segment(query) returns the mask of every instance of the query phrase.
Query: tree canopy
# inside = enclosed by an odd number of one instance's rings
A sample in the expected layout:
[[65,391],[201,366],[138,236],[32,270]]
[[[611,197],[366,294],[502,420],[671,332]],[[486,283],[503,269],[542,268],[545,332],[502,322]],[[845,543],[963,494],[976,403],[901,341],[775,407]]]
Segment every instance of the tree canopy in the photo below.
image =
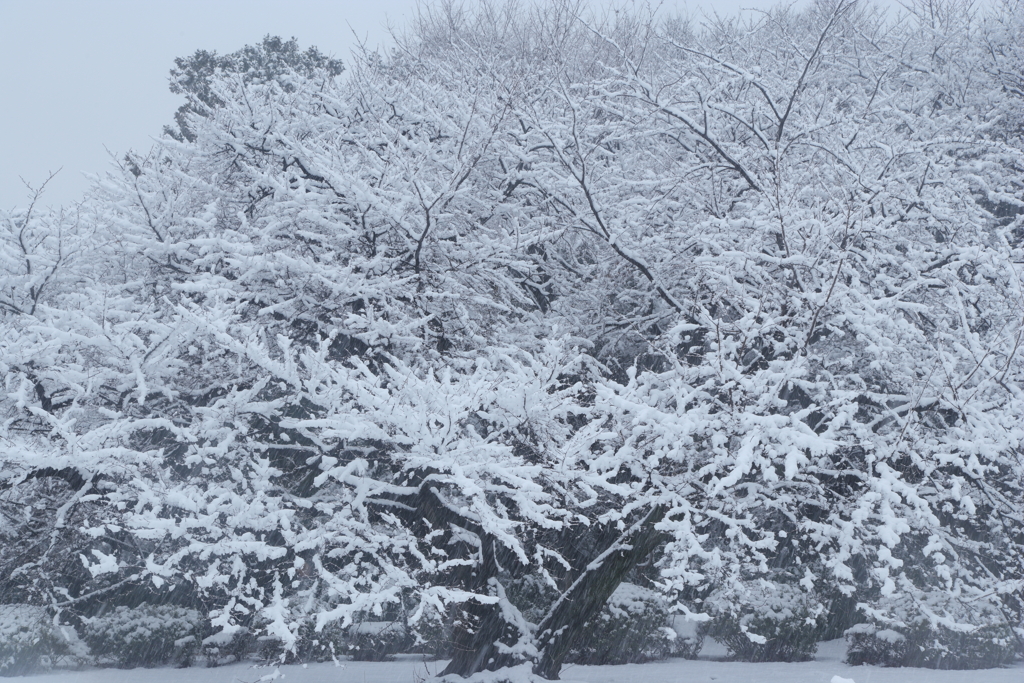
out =
[[[32,211],[0,216],[0,537],[0,602],[32,603],[73,619],[103,603],[170,602],[198,607],[209,616],[210,640],[256,631],[293,648],[305,622],[317,629],[408,608],[410,624],[434,613],[454,615],[450,675],[527,663],[540,678],[555,678],[582,628],[626,577],[645,582],[698,622],[768,589],[794,591],[841,631],[861,614],[888,620],[908,609],[947,629],[1022,628],[1024,384],[1024,134],[1020,5],[978,14],[959,4],[918,3],[898,19],[856,2],[821,0],[802,11],[779,7],[743,21],[725,17],[699,25],[626,10],[598,18],[567,2],[526,10],[510,4],[424,11],[391,53],[362,55],[342,74],[340,62],[273,37],[224,57],[202,51],[175,63],[171,90],[189,94],[175,132],[101,181],[71,216]],[[532,624],[514,592],[530,576],[550,591],[542,618]]]

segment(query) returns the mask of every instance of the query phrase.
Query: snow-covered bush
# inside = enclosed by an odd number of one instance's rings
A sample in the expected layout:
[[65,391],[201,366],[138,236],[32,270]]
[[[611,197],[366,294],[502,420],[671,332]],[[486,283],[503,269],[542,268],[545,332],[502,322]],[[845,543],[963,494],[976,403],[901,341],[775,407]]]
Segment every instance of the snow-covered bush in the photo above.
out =
[[0,605],[0,676],[18,676],[40,669],[52,668],[60,658],[80,658],[85,654],[71,626],[55,626],[53,620],[42,607],[20,604]]
[[156,666],[171,663],[181,666],[190,665],[200,647],[200,614],[195,610],[169,605],[144,605],[134,608],[119,606],[103,615],[84,619],[84,640],[98,663],[109,664],[125,668],[141,666]]
[[962,603],[949,595],[936,591],[929,593],[908,590],[904,597],[883,598],[878,604],[885,609],[863,607],[870,619],[847,630],[845,635],[848,645],[846,661],[851,665],[908,666],[938,669],[975,669],[1005,666],[1021,656],[1020,642],[995,606],[984,600]]
[[704,641],[704,635],[700,632],[699,623],[691,620],[681,615],[674,615],[670,620],[670,627],[675,634],[671,647],[670,656],[688,659],[696,659],[702,648]]
[[383,661],[395,654],[409,650],[415,641],[402,621],[388,620],[360,620],[344,628],[340,621],[328,622],[317,632],[314,619],[307,619],[299,623],[293,634],[294,641],[286,644],[283,639],[275,635],[264,635],[256,638],[255,654],[260,661],[279,663],[310,662],[324,662],[346,657],[359,661]]
[[693,658],[699,650],[702,639],[696,635],[691,637],[679,636],[671,626],[672,620],[665,598],[652,590],[629,583],[621,583],[597,617],[586,625],[586,637],[573,648],[566,660],[571,663],[597,665],[636,663],[660,659],[675,655]]
[[852,665],[868,664],[886,666],[903,666],[907,658],[907,638],[901,633],[892,629],[880,628],[876,624],[867,623],[859,623],[847,630],[845,636],[847,643],[847,651],[846,662]]
[[260,640],[251,628],[240,626],[227,632],[223,631],[212,634],[203,639],[199,648],[199,652],[207,667],[214,667],[239,661],[254,655],[261,656],[267,659],[272,659],[270,652],[275,656],[281,655],[280,641],[272,638]]
[[446,614],[432,607],[426,607],[416,620],[410,618],[409,629],[411,640],[409,648],[410,652],[440,659],[448,657],[450,653],[452,641],[452,620],[448,618]]
[[812,658],[817,649],[818,636],[824,626],[824,609],[813,594],[791,585],[764,581],[718,591],[708,601],[712,619],[699,625],[698,633],[708,636],[725,645],[735,659],[753,662],[782,661],[805,661]]
[[296,658],[300,661],[307,661],[322,662],[336,660],[347,653],[347,635],[344,629],[336,622],[325,626],[320,631],[316,631],[312,622],[307,622],[300,630],[300,636],[297,645]]
[[906,666],[940,669],[971,669],[990,668],[1008,665],[1019,657],[1019,646],[1010,627],[995,625],[977,627],[971,631],[959,631],[939,625],[932,626],[925,621],[920,621],[901,630],[882,628],[873,623],[858,624],[845,632],[848,645],[846,661],[852,665],[866,664],[891,667]]
[[409,635],[405,627],[401,622],[393,621],[362,621],[352,625],[347,631],[344,653],[354,660],[361,661],[382,661],[406,648],[410,642]]
[[251,637],[253,653],[258,660],[270,664],[305,662],[319,662],[330,661],[344,655],[347,639],[345,631],[338,622],[327,623],[319,632],[315,628],[315,620],[307,618],[298,623],[293,633],[294,640],[287,643],[279,636],[265,634]]

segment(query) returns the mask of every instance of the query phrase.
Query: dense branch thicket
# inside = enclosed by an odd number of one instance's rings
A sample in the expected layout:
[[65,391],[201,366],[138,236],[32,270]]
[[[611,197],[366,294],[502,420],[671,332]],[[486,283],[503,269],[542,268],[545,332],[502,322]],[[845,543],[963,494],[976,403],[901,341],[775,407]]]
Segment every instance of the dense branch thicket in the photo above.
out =
[[[1024,11],[1013,1],[985,15],[936,0],[897,17],[854,2],[822,0],[802,12],[785,9],[698,25],[623,11],[602,20],[574,5],[447,7],[420,16],[390,55],[363,54],[342,74],[338,62],[274,38],[225,58],[202,54],[178,63],[173,87],[188,96],[175,132],[98,183],[74,213],[14,212],[0,216],[0,602],[43,606],[62,623],[79,624],[113,607],[165,602],[202,613],[207,644],[261,634],[295,652],[303,633],[402,615],[411,630],[439,615],[448,621],[449,675],[520,665],[553,680],[584,628],[624,579],[640,582],[672,599],[678,611],[760,646],[772,638],[765,616],[780,599],[833,637],[850,626],[989,635],[1013,649],[1023,633],[1024,245]],[[544,597],[532,622],[521,597],[526,580],[539,580]]]

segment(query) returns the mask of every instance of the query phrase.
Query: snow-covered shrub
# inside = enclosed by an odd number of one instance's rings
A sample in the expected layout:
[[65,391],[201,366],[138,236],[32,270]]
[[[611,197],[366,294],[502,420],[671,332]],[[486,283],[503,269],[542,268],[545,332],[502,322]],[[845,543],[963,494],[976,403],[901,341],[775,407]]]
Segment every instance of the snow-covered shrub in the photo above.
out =
[[0,676],[18,676],[40,669],[52,668],[59,657],[82,655],[77,638],[70,626],[55,626],[44,608],[21,604],[0,605]]
[[[206,666],[213,667],[239,661],[253,654],[264,654],[262,650],[262,643],[251,629],[241,626],[229,632],[220,632],[212,634],[203,639],[199,650],[205,660]],[[279,640],[272,643],[279,644]]]
[[98,663],[112,664],[124,668],[161,665],[171,663],[181,666],[189,666],[199,649],[200,641],[199,625],[202,617],[196,610],[167,605],[144,605],[134,608],[120,606],[100,616],[84,619],[84,639]]
[[778,661],[807,661],[816,653],[818,636],[824,626],[824,608],[813,595],[795,586],[765,581],[718,591],[708,600],[712,619],[699,625],[698,632],[725,645],[733,658],[743,661],[757,662]]
[[848,645],[846,661],[851,665],[908,666],[938,669],[974,669],[1004,666],[1014,661],[1020,654],[1020,645],[1012,630],[995,607],[981,600],[968,605],[959,603],[948,595],[919,593],[915,596],[883,600],[880,605],[886,609],[863,608],[870,619],[847,630],[845,635]]
[[410,641],[409,635],[405,627],[401,622],[393,621],[364,621],[353,624],[348,630],[343,653],[358,661],[382,661],[406,648]]
[[286,647],[279,637],[265,635],[257,638],[256,655],[261,660],[280,663],[309,662],[323,662],[345,657],[360,661],[383,661],[395,654],[407,650],[413,641],[402,621],[358,621],[345,628],[337,621],[326,624],[319,632],[315,628],[315,621],[310,619],[300,623],[294,633],[295,641],[293,647]]
[[261,660],[282,664],[292,664],[298,661],[329,661],[342,657],[365,661],[381,661],[399,652],[407,651],[412,648],[415,638],[401,621],[359,621],[346,627],[339,621],[330,622],[317,631],[315,620],[308,618],[297,625],[297,629],[293,631],[294,642],[288,645],[279,637],[271,634],[259,636],[255,639],[255,654]]
[[298,641],[296,647],[296,658],[300,661],[307,661],[322,662],[335,660],[347,653],[347,634],[339,622],[332,622],[323,626],[320,631],[316,631],[314,622],[310,620],[300,628]]
[[675,634],[672,644],[670,656],[688,659],[696,659],[703,645],[704,637],[700,631],[698,622],[692,621],[681,615],[674,615],[670,620],[670,627]]
[[598,665],[636,663],[674,656],[696,657],[703,639],[695,634],[691,637],[680,637],[670,625],[672,623],[666,600],[657,592],[629,583],[622,583],[614,592],[596,619],[586,626],[587,639],[575,645],[565,661],[573,663]]
[[324,625],[320,631],[315,630],[315,619],[305,619],[297,625],[294,635],[294,644],[288,647],[278,636],[264,634],[251,638],[254,644],[252,648],[258,660],[268,663],[324,662],[341,657],[345,652],[347,638],[346,633],[339,622],[332,622]]
[[445,613],[431,607],[424,609],[417,619],[410,619],[409,630],[411,641],[409,651],[415,653],[437,658],[446,658],[451,651],[452,623]]
[[1018,645],[1009,627],[995,625],[978,627],[970,632],[959,631],[940,626],[934,626],[922,621],[900,631],[889,628],[881,628],[873,623],[858,624],[845,632],[848,645],[846,662],[852,665],[868,664],[888,667],[907,666],[941,669],[974,669],[1004,666],[1014,661],[1018,654]]
[[867,623],[860,623],[847,630],[845,636],[848,644],[846,662],[852,665],[868,664],[886,666],[902,666],[906,660],[907,648],[907,638],[901,633],[892,629],[880,628],[876,624]]

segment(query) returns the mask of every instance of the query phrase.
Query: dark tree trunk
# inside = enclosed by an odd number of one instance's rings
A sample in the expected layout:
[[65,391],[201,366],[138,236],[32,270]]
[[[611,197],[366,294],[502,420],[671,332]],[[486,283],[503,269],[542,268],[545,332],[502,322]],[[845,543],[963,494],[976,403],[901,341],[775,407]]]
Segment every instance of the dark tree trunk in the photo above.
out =
[[[450,529],[456,527],[479,538],[479,561],[451,572],[445,583],[482,595],[493,594],[496,589],[490,583],[496,581],[500,568],[515,575],[521,575],[525,569],[514,554],[494,540],[480,525],[446,505],[438,490],[426,483],[421,485],[419,494],[406,501],[410,508],[434,529]],[[452,659],[441,675],[457,674],[466,677],[485,669],[496,669],[513,663],[509,655],[499,652],[497,644],[503,640],[514,641],[522,634],[504,620],[499,606],[470,600],[459,607],[461,614],[455,623],[452,638]]]
[[485,669],[496,669],[513,664],[510,657],[506,654],[499,652],[497,645],[508,633],[509,626],[502,617],[499,608],[492,604],[474,603],[464,604],[463,613],[453,633],[452,657],[450,662],[440,675],[457,674],[466,677]]
[[591,563],[552,607],[538,627],[537,643],[542,655],[533,668],[535,674],[550,680],[557,680],[565,657],[583,634],[586,623],[595,618],[628,573],[637,563],[651,554],[664,540],[663,533],[655,529],[655,525],[663,519],[667,511],[664,506],[657,506],[641,521],[628,530],[610,547]]
[[[586,623],[596,617],[630,570],[647,557],[664,541],[664,535],[653,527],[665,517],[667,510],[664,506],[656,506],[646,516],[624,532],[594,560],[590,562],[549,611],[538,627],[536,641],[541,656],[534,666],[534,673],[549,680],[557,680],[564,658],[583,634]],[[479,561],[452,572],[446,583],[482,595],[493,594],[496,588],[491,583],[498,580],[499,568],[515,577],[521,576],[526,569],[513,554],[499,544],[475,522],[449,507],[429,482],[421,482],[418,494],[399,501],[412,517],[426,521],[434,530],[457,527],[479,538]],[[493,670],[514,664],[512,657],[499,651],[498,643],[510,643],[522,636],[514,626],[505,620],[499,605],[470,601],[460,607],[461,613],[452,635],[452,659],[441,675],[457,674],[465,678],[483,670]]]

